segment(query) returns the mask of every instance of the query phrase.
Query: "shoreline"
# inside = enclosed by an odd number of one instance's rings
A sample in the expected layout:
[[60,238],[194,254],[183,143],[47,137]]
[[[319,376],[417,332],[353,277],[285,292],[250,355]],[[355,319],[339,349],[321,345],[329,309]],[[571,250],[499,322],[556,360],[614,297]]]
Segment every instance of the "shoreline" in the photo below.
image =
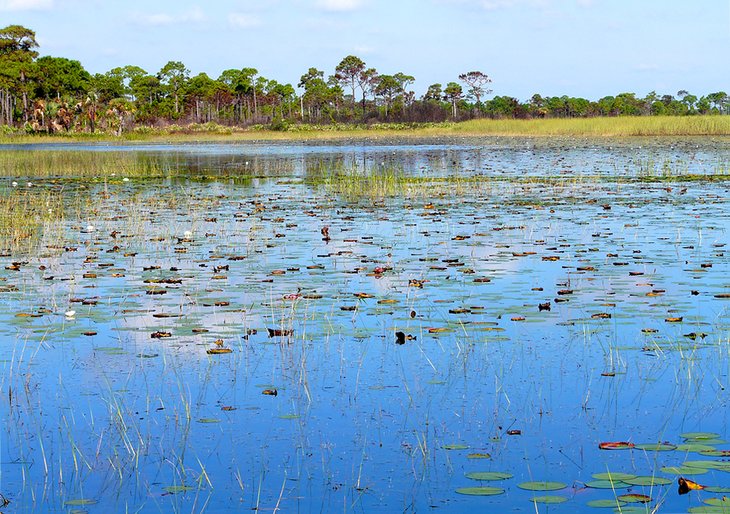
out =
[[237,142],[332,142],[352,140],[414,139],[460,139],[493,137],[546,139],[559,138],[579,139],[583,138],[598,139],[654,137],[659,138],[683,138],[730,137],[730,116],[714,116],[657,117],[565,118],[520,120],[512,119],[503,120],[483,119],[437,125],[429,124],[422,126],[383,125],[366,128],[356,125],[311,126],[307,125],[295,125],[285,132],[265,129],[244,129],[215,124],[179,126],[161,129],[141,128],[121,135],[78,133],[57,135],[35,134],[9,134],[0,136],[0,145],[35,143],[41,144],[50,143],[104,143],[108,144],[212,142],[228,143]]

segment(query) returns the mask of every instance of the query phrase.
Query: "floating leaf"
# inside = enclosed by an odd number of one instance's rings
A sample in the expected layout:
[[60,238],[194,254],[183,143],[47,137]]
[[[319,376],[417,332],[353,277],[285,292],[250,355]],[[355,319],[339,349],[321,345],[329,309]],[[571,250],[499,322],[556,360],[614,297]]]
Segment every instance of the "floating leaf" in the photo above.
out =
[[488,453],[471,453],[467,455],[467,458],[472,459],[490,459],[491,455]]
[[442,449],[449,450],[464,450],[469,448],[469,446],[462,444],[449,444],[442,446]]
[[648,503],[652,501],[652,498],[648,495],[636,493],[630,493],[626,494],[620,495],[616,498],[622,502],[631,503]]
[[483,496],[491,496],[503,494],[505,491],[504,489],[495,487],[488,487],[468,487],[460,488],[456,489],[456,493],[464,495]]
[[600,489],[622,489],[630,487],[630,484],[622,481],[616,480],[598,479],[600,480],[593,480],[585,483],[586,487]]
[[175,485],[173,486],[167,486],[163,488],[164,491],[171,494],[175,494],[184,492],[194,490],[195,488],[191,486],[179,485]]
[[563,503],[568,501],[567,497],[552,495],[545,495],[541,496],[537,496],[529,499],[534,503],[549,504],[558,504]]
[[658,452],[663,451],[671,451],[676,450],[677,446],[667,443],[650,443],[646,444],[639,444],[634,447],[637,449],[648,451],[654,451]]
[[627,504],[619,500],[613,499],[601,499],[599,500],[593,500],[589,501],[586,505],[590,507],[597,508],[619,508]]
[[567,484],[561,482],[549,481],[531,481],[527,482],[524,482],[518,485],[519,488],[527,490],[540,491],[550,491],[563,489],[567,487]]
[[599,444],[599,449],[606,450],[617,450],[630,449],[635,447],[634,443],[628,442],[603,442]]
[[677,451],[688,452],[700,453],[705,452],[709,452],[718,451],[714,447],[709,445],[696,443],[686,443],[677,445]]
[[513,475],[509,473],[501,472],[471,472],[465,474],[465,477],[473,480],[486,481],[494,481],[505,480],[513,477]]
[[665,473],[677,475],[696,475],[703,474],[707,473],[708,469],[706,468],[698,468],[684,465],[682,466],[666,466],[661,468],[661,472]]
[[667,485],[672,483],[672,481],[668,479],[662,477],[650,476],[638,476],[631,479],[622,480],[628,484],[638,486],[648,486]]
[[593,478],[600,480],[604,480],[623,481],[623,480],[635,478],[638,475],[619,472],[615,472],[607,471],[609,472],[597,473],[592,475]]
[[97,503],[97,500],[84,498],[79,498],[81,499],[75,499],[64,501],[64,505],[67,506],[80,506],[93,505]]

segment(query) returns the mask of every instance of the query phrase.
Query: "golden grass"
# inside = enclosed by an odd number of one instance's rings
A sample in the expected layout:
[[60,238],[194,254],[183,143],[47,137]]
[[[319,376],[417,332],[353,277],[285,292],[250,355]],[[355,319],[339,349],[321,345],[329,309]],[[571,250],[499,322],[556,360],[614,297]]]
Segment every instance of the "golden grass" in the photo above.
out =
[[730,136],[730,116],[645,116],[636,117],[571,118],[567,119],[499,120],[483,119],[464,122],[455,125],[453,130],[455,134],[470,135],[543,136],[621,137],[644,136]]
[[730,136],[730,116],[707,115],[703,116],[658,116],[575,118],[557,118],[524,120],[506,119],[481,119],[455,123],[426,124],[422,125],[386,124],[366,128],[361,125],[338,125],[322,126],[292,125],[288,131],[273,131],[260,128],[241,129],[215,125],[207,126],[203,129],[194,124],[188,131],[183,127],[173,127],[169,130],[158,130],[146,129],[126,134],[119,138],[109,135],[73,134],[69,135],[45,136],[12,135],[0,136],[0,143],[40,143],[44,142],[69,143],[84,141],[190,142],[307,141],[318,140],[366,139],[440,137],[512,136],[539,137],[559,136],[570,137],[699,136]]

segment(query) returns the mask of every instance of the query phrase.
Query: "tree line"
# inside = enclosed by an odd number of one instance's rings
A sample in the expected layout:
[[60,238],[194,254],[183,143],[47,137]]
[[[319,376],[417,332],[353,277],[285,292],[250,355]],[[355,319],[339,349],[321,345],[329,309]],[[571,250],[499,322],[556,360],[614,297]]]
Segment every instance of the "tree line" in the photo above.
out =
[[113,68],[105,73],[90,74],[80,62],[62,57],[39,56],[35,32],[20,25],[10,25],[0,30],[0,130],[23,128],[29,132],[112,132],[119,134],[137,125],[162,126],[174,123],[209,123],[242,126],[264,124],[276,129],[295,123],[439,122],[483,117],[506,118],[588,117],[596,116],[730,114],[730,96],[723,91],[697,96],[683,90],[674,95],[651,93],[642,98],[631,92],[604,97],[596,101],[570,96],[546,97],[536,94],[524,102],[509,96],[495,96],[489,100],[491,79],[484,72],[472,71],[461,74],[454,82],[431,84],[419,99],[411,88],[416,78],[403,72],[383,74],[352,54],[343,58],[330,75],[314,67],[302,75],[298,84],[301,94],[291,85],[261,76],[255,68],[226,69],[215,80],[204,73],[194,74],[180,61],[170,61],[154,74],[134,65]]

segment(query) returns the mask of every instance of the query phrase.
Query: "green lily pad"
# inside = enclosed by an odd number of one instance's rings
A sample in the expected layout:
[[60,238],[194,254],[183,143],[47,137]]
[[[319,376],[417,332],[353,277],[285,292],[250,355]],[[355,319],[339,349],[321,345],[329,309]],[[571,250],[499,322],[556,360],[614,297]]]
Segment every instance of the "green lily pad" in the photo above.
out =
[[680,437],[686,440],[702,440],[715,439],[720,437],[720,434],[708,432],[689,432],[680,434]]
[[593,480],[584,484],[589,488],[604,489],[622,489],[630,487],[630,484],[622,481],[612,480]]
[[712,446],[708,445],[699,443],[686,443],[677,445],[677,451],[690,452],[697,453],[708,452],[712,452],[717,450]]
[[730,507],[721,506],[701,505],[703,506],[692,507],[688,509],[688,512],[692,514],[730,514]]
[[568,500],[566,497],[553,495],[545,495],[541,496],[537,496],[529,499],[534,503],[549,504],[558,504],[567,502]]
[[601,499],[599,500],[593,500],[589,501],[586,505],[590,507],[597,508],[618,508],[627,504],[619,500],[613,499]]
[[513,477],[513,475],[509,473],[499,472],[471,472],[465,474],[465,477],[473,480],[488,481],[494,481],[505,480]]
[[619,472],[610,472],[599,473],[593,474],[592,477],[598,480],[617,481],[623,481],[623,480],[635,478],[638,475]]
[[730,506],[730,499],[726,497],[722,497],[724,498],[711,498],[704,500],[704,503],[708,505],[719,506],[723,506],[727,507]]
[[639,476],[632,479],[628,479],[624,480],[624,482],[631,485],[640,486],[646,486],[667,485],[672,483],[672,480],[667,479],[662,477],[650,476]]
[[467,455],[468,460],[469,459],[490,459],[491,457],[492,456],[488,453],[471,453]]
[[80,506],[93,505],[97,503],[97,500],[91,499],[82,498],[78,499],[74,499],[65,501],[64,504],[66,506]]
[[442,446],[442,449],[449,450],[464,450],[469,448],[469,446],[461,444],[449,444]]
[[685,461],[682,466],[687,466],[695,468],[714,469],[717,465],[721,465],[724,463],[720,461],[708,460],[693,460],[689,461]]
[[677,446],[671,444],[665,443],[650,443],[646,444],[637,444],[634,449],[649,451],[671,451],[676,450]]
[[714,486],[706,486],[704,490],[708,492],[714,493],[717,494],[725,494],[730,493],[730,487]]
[[195,488],[191,486],[179,485],[175,485],[173,486],[167,486],[163,488],[164,491],[168,493],[175,494],[188,491],[194,490]]
[[481,496],[491,496],[503,494],[505,491],[504,489],[495,487],[465,487],[456,489],[456,493],[464,495]]
[[715,457],[730,457],[730,452],[726,450],[720,450],[713,448],[712,449],[704,450],[697,452],[701,455]]
[[561,482],[549,481],[530,481],[519,484],[518,483],[518,487],[522,489],[536,491],[550,491],[563,489],[567,487],[567,484]]
[[217,418],[201,418],[197,420],[199,424],[200,423],[219,423],[221,420]]
[[707,473],[708,469],[704,468],[693,467],[685,465],[680,466],[670,466],[662,467],[661,470],[664,473],[672,474],[681,476],[688,475],[697,475]]

